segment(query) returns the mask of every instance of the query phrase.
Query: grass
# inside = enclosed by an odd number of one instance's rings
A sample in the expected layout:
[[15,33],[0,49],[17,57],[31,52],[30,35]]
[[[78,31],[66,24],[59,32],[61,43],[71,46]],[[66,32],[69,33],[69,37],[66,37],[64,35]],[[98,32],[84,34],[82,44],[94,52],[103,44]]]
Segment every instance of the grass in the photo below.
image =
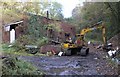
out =
[[2,47],[2,51],[0,52],[8,54],[22,56],[20,55],[25,56],[47,56],[44,54],[40,54],[39,52],[35,54],[31,54],[26,52],[24,49],[22,50],[17,51],[13,48],[15,47],[8,47],[8,45],[7,44],[3,44]]
[[4,45],[0,45],[0,52],[4,53],[3,54],[8,56],[8,58],[2,59],[0,59],[2,65],[1,64],[0,66],[2,66],[1,69],[2,67],[2,75],[38,75],[42,76],[44,74],[43,71],[39,70],[34,66],[30,63],[22,60],[18,60],[17,57],[18,56],[22,56],[20,55],[25,56],[38,56],[36,55],[40,56],[40,54],[38,55],[39,54],[32,55],[34,54],[29,54],[23,51],[19,52],[16,52],[14,48],[10,47],[9,48],[7,44],[2,44]]
[[[29,63],[24,61],[15,59],[14,57],[9,57],[11,58],[7,58],[3,60],[2,74],[3,75],[43,75],[43,72],[42,71],[37,69],[36,67]],[[9,64],[6,63],[10,62],[9,63]]]

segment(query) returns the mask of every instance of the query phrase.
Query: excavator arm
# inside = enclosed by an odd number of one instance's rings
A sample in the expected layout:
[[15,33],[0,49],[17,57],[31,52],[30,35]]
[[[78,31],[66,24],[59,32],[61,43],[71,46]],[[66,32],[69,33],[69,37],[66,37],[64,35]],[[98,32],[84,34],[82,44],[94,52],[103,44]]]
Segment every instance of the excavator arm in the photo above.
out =
[[69,43],[65,43],[61,44],[62,46],[62,51],[64,51],[66,55],[77,54],[83,56],[85,56],[89,53],[89,49],[84,39],[84,35],[89,32],[93,31],[97,29],[102,29],[102,33],[104,45],[106,44],[106,38],[105,33],[106,29],[105,31],[105,27],[103,23],[104,22],[99,22],[95,24],[91,27],[82,29],[80,33],[75,35],[75,40],[76,38],[75,42],[71,43],[67,42]]
[[81,30],[80,35],[84,35],[89,32],[93,31],[97,29],[102,29],[103,27],[104,26],[99,24],[102,24],[102,21],[99,22],[95,24],[91,27],[85,28]]
[[104,45],[106,45],[106,38],[105,33],[106,35],[106,29],[103,22],[101,21],[95,24],[91,27],[90,28],[86,28],[82,29],[79,35],[82,35],[83,36],[87,33],[93,31],[97,29],[102,29],[102,34]]

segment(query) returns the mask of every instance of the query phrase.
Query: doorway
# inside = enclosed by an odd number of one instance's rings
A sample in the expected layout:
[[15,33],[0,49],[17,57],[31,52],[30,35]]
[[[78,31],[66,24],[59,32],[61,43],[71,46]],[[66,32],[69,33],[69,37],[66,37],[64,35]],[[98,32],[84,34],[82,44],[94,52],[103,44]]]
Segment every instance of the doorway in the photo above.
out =
[[10,43],[14,43],[15,39],[15,30],[13,28],[10,32]]

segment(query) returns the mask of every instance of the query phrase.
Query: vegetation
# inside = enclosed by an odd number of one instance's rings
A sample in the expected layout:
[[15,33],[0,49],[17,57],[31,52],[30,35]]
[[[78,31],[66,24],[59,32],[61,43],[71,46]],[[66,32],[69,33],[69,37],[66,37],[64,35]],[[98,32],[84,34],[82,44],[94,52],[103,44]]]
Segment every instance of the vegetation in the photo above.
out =
[[[68,19],[70,20],[67,21],[71,22],[77,26],[78,31],[80,31],[82,28],[89,27],[94,24],[100,21],[103,21],[105,23],[107,31],[107,39],[111,38],[111,37],[120,32],[120,30],[118,28],[119,26],[117,25],[120,25],[119,21],[120,21],[119,17],[120,13],[119,11],[120,7],[120,2],[109,2],[111,3],[107,2],[86,2],[86,4],[85,2],[83,6],[78,5],[76,8],[75,7],[72,13],[72,17]],[[100,30],[97,30],[91,33],[87,34],[87,38],[92,39],[93,39],[94,36],[94,39],[101,40],[98,38],[98,34],[99,35],[101,34]]]
[[[82,6],[78,5],[74,8],[72,13],[72,17],[70,18],[64,19],[66,20],[70,23],[76,26],[77,31],[79,31],[83,28],[88,27],[92,25],[97,22],[102,21],[104,21],[106,25],[107,31],[107,39],[111,38],[114,35],[120,32],[119,27],[118,29],[120,22],[119,24],[120,19],[119,12],[120,14],[119,10],[120,6],[120,2],[103,2],[99,3],[95,2],[87,2]],[[24,13],[34,14],[38,15],[47,16],[46,12],[49,11],[49,18],[60,20],[63,19],[62,10],[62,5],[56,2],[51,2],[47,1],[43,2],[32,0],[32,2],[26,2],[24,3],[20,2],[16,2],[16,0],[13,1],[5,2],[1,2],[1,4],[3,7],[3,8],[0,12],[2,12],[3,20],[6,20],[3,22],[12,22],[17,19],[18,20],[22,19],[24,16],[25,18]],[[40,18],[36,16],[31,16],[30,19],[29,26],[30,24],[29,28],[31,28],[29,32],[29,34],[33,33],[35,37],[39,37],[42,36],[42,30],[40,29],[44,29],[43,24],[42,22],[36,22],[38,18],[39,20]],[[91,36],[92,33],[87,35],[87,39],[88,38],[96,37],[93,39],[99,39],[96,36],[100,34],[100,31],[95,30],[96,34],[95,34]]]
[[44,26],[48,29],[52,29],[56,31],[54,32],[61,32],[62,30],[59,22],[54,22],[50,23]]
[[10,57],[3,59],[2,74],[3,76],[6,75],[43,75],[43,72],[39,70],[31,64],[27,62],[20,60],[16,59],[18,58],[13,57]]
[[[78,34],[80,31],[80,30],[86,27],[89,27],[96,23],[100,21],[102,21],[104,22],[106,26],[107,32],[106,37],[107,35],[107,39],[109,39],[113,36],[120,32],[120,27],[119,29],[120,21],[120,2],[105,2],[97,3],[92,2],[86,3],[82,6],[79,5],[74,8],[72,13],[72,17],[64,19],[62,12],[62,5],[56,2],[50,2],[48,1],[44,2],[40,2],[40,0],[30,0],[34,2],[15,2],[18,0],[14,0],[14,2],[11,0],[8,2],[4,2],[0,1],[0,8],[2,5],[2,9],[0,9],[0,13],[2,13],[2,19],[3,24],[7,24],[20,20],[24,18],[28,18],[28,24],[27,28],[25,35],[20,36],[13,44],[13,45],[10,49],[7,44],[3,45],[3,52],[7,54],[12,55],[17,54],[17,56],[20,55],[31,55],[32,57],[32,54],[28,54],[24,52],[26,51],[25,45],[35,45],[39,47],[43,45],[48,44],[49,38],[49,37],[45,35],[47,34],[42,32],[46,31],[47,33],[47,30],[51,29],[51,28],[55,30],[55,31],[62,32],[62,30],[59,25],[61,24],[56,22],[50,23],[49,24],[46,20],[46,23],[42,22],[44,21],[43,19],[44,17],[48,17],[51,19],[60,20],[64,20],[73,25],[76,27]],[[43,74],[39,71],[29,63],[19,60],[15,57],[11,57],[9,58],[5,58],[3,61],[3,75],[13,75],[20,74],[24,75],[29,74],[35,75],[39,75]],[[102,34],[100,30],[96,30],[86,35],[86,39],[89,40],[95,41],[96,40],[101,41],[102,37],[99,36]],[[50,14],[47,14],[47,10],[48,12]],[[11,63],[6,63],[9,62]],[[27,1],[29,0],[25,0]]]
[[[13,47],[8,47],[8,45],[6,44],[2,44],[2,50],[1,51],[4,55],[5,56],[2,60],[2,74],[3,76],[8,75],[6,76],[11,75],[9,76],[14,75],[37,75],[41,76],[45,73],[42,71],[37,69],[37,67],[33,66],[31,63],[18,59],[18,56],[34,56],[31,54],[29,54],[25,52],[23,52],[23,49],[22,49],[18,51],[15,51],[17,50]],[[37,57],[37,54],[36,55]]]
[[14,44],[13,42],[13,50],[11,49],[13,51],[15,51],[15,53],[19,52],[23,52],[25,51],[25,47],[23,46],[28,45],[36,45],[40,47],[41,46],[48,43],[48,39],[49,40],[45,33],[42,32],[49,30],[47,29],[51,27],[53,28],[59,31],[60,31],[59,27],[57,27],[55,26],[59,24],[57,23],[53,23],[47,24],[42,21],[44,21],[42,16],[43,16],[47,17],[46,12],[49,11],[49,18],[55,19],[60,20],[58,19],[63,19],[62,10],[62,5],[56,2],[39,2],[41,1],[25,2],[25,3],[13,1],[8,1],[10,2],[1,2],[1,4],[3,8],[0,12],[2,12],[3,20],[4,22],[2,23],[6,24],[17,21],[18,20],[20,20],[24,18],[28,18],[28,27],[27,25],[28,29],[26,30],[25,31],[25,35],[20,36],[15,42]]
[[39,15],[45,16],[45,17],[47,16],[46,12],[49,11],[49,18],[56,19],[58,20],[63,19],[62,10],[62,5],[56,2],[48,2],[50,1],[43,2],[34,0],[30,0],[33,2],[29,2],[29,0],[28,1],[27,3],[27,0],[26,1],[25,3],[21,2],[17,2],[17,0],[13,0],[15,1],[7,1],[9,2],[4,1],[0,1],[0,7],[2,7],[2,9],[0,9],[0,13],[2,14],[2,18],[5,24],[9,24],[8,23],[16,21],[16,17],[18,21],[19,20],[23,19],[23,17],[27,17],[23,14],[27,13]]

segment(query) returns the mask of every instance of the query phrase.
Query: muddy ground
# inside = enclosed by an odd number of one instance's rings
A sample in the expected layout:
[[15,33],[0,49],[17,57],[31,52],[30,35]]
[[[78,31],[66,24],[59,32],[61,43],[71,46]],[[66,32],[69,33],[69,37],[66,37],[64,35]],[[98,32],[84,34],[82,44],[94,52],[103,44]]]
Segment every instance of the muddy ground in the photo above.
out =
[[90,51],[89,55],[85,57],[73,55],[74,56],[62,56],[60,57],[56,55],[54,56],[22,56],[18,57],[18,58],[26,61],[31,63],[39,69],[44,71],[47,75],[117,75],[117,71],[116,67],[114,67],[115,65],[110,62],[105,56],[106,56],[106,53],[100,50],[96,50],[95,48],[91,47],[90,46]]

